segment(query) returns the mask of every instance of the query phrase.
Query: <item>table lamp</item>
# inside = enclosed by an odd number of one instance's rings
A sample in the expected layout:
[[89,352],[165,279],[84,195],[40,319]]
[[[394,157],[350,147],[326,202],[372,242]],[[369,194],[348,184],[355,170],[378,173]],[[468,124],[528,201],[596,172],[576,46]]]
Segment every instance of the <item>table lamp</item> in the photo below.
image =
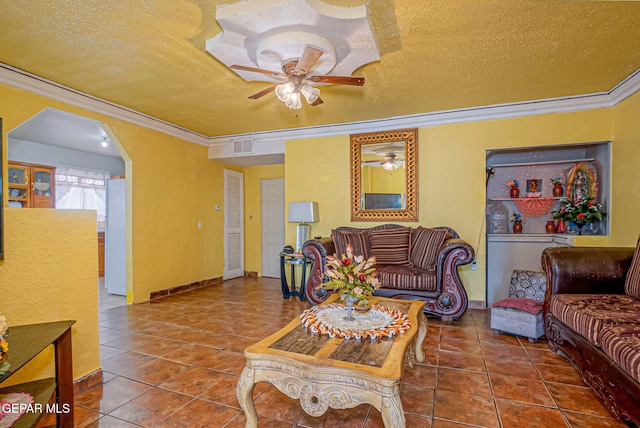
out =
[[310,232],[310,227],[306,222],[315,222],[319,221],[317,202],[290,202],[289,208],[288,219],[289,222],[301,222],[297,227],[296,242],[296,252],[301,252],[302,246],[309,238]]

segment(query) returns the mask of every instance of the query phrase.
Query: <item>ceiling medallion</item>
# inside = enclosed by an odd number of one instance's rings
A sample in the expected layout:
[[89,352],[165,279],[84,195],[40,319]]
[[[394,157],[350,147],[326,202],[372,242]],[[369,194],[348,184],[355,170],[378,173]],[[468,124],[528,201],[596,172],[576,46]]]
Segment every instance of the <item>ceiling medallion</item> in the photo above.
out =
[[223,29],[222,33],[206,42],[207,51],[247,81],[257,80],[278,83],[248,97],[254,100],[272,92],[291,109],[301,108],[301,94],[311,106],[322,104],[316,85],[331,84],[342,84],[360,86],[364,85],[364,78],[350,76],[352,72],[367,63],[379,60],[380,56],[366,6],[344,7],[329,5],[317,0],[291,0],[279,1],[250,0],[217,7],[216,18]]

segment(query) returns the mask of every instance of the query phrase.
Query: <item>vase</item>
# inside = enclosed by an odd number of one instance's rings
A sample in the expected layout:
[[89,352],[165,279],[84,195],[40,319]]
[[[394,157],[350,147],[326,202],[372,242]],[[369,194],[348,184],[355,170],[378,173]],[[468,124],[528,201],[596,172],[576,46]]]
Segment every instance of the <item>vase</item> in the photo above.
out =
[[545,229],[546,233],[551,234],[555,233],[556,229],[556,226],[553,220],[548,220],[545,226]]
[[513,233],[517,234],[522,233],[522,225],[521,221],[514,221],[513,228],[512,226],[513,232]]
[[566,227],[563,220],[561,219],[559,219],[556,226],[556,233],[564,233],[566,229]]
[[512,186],[510,190],[510,197],[513,198],[518,198],[519,196],[519,188],[516,186]]
[[555,183],[553,189],[552,188],[552,193],[554,197],[562,197],[564,192],[564,190],[561,183]]
[[369,300],[360,300],[354,305],[353,309],[359,314],[363,314],[369,312],[372,306]]
[[356,303],[359,299],[358,298],[350,295],[345,295],[344,300],[347,310],[347,314],[343,319],[347,321],[354,321],[355,319],[352,315],[352,311],[355,301]]

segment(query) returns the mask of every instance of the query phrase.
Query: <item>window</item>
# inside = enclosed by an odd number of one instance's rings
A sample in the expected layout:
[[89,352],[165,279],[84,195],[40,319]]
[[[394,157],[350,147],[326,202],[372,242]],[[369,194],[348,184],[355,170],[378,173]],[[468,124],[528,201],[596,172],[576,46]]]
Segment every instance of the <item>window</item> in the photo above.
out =
[[95,210],[97,213],[97,224],[99,229],[104,229],[106,220],[106,181],[109,177],[109,172],[103,171],[88,170],[66,167],[56,167],[56,209],[74,209]]

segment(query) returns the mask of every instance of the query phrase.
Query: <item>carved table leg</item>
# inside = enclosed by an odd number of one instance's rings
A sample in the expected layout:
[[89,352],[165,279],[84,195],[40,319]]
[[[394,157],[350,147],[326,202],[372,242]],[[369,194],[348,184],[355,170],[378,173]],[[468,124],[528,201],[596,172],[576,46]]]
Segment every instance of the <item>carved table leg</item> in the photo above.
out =
[[415,349],[416,357],[417,362],[423,362],[425,357],[424,353],[422,349],[423,342],[426,336],[427,332],[428,323],[426,318],[423,312],[420,312],[418,319],[419,324],[416,342],[416,351]]
[[402,406],[399,394],[392,397],[384,397],[382,401],[381,414],[385,428],[406,428],[406,423]]
[[245,367],[238,381],[236,388],[236,393],[237,399],[241,407],[245,414],[246,421],[245,428],[258,428],[257,419],[257,415],[253,401],[253,394],[255,383],[255,370]]

